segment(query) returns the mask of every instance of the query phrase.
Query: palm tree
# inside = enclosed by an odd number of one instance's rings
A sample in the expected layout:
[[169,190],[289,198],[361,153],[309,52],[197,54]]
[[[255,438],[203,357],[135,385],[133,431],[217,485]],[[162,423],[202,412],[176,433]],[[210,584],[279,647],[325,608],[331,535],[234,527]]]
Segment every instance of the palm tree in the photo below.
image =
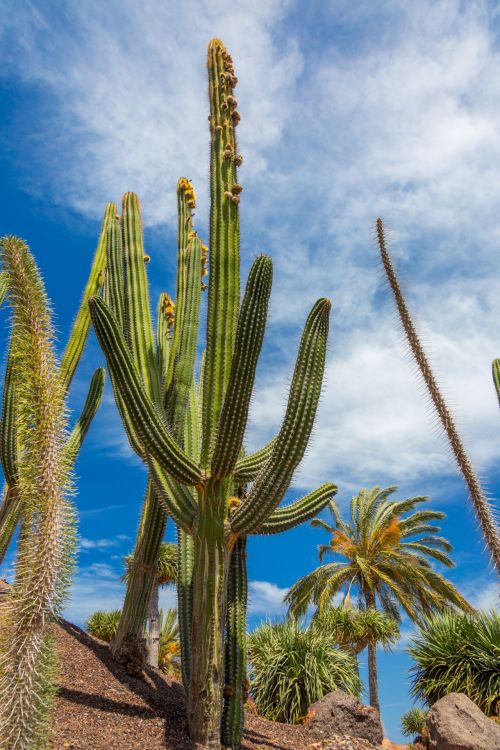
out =
[[390,648],[399,638],[399,622],[384,612],[373,608],[362,610],[353,607],[345,600],[343,605],[334,607],[328,607],[325,611],[316,613],[312,621],[313,627],[335,641],[339,646],[347,651],[353,656],[357,668],[358,666],[358,655],[371,643],[380,645],[385,649]]
[[[161,625],[160,621],[159,598],[159,588],[176,582],[177,578],[177,545],[172,542],[163,542],[160,547],[157,565],[157,574],[151,597],[148,621],[148,664],[158,669],[159,663],[159,656]],[[133,555],[128,555],[125,559],[126,570],[122,580],[127,581],[133,562]]]
[[[431,561],[437,561],[449,568],[454,567],[448,553],[453,549],[447,540],[437,535],[441,528],[433,523],[444,518],[444,513],[428,509],[414,509],[429,498],[422,496],[396,501],[388,499],[399,487],[391,486],[386,488],[362,489],[358,495],[353,497],[350,504],[350,523],[343,519],[335,502],[331,500],[329,507],[334,522],[333,526],[322,519],[315,519],[311,524],[324,529],[332,535],[329,544],[319,546],[320,562],[326,553],[332,553],[345,559],[320,566],[297,582],[285,596],[291,612],[297,616],[304,613],[310,603],[316,605],[319,615],[329,607],[334,595],[346,589],[348,596],[353,587],[357,590],[360,609],[378,608],[399,622],[401,608],[414,623],[446,607],[454,607],[469,611],[473,610],[454,585],[432,567]],[[368,664],[370,705],[379,710],[376,652],[376,642],[368,641]]]

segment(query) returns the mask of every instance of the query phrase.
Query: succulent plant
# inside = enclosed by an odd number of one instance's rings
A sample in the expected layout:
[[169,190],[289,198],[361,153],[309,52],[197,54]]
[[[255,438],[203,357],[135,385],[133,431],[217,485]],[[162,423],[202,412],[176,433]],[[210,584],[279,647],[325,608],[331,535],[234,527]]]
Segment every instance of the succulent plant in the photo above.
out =
[[[51,701],[54,693],[55,653],[48,625],[60,610],[69,583],[76,537],[75,514],[71,500],[73,462],[100,400],[104,381],[104,370],[98,370],[93,377],[84,411],[68,438],[67,429],[66,393],[80,356],[89,327],[89,316],[83,303],[61,366],[57,362],[49,304],[37,266],[25,242],[17,237],[4,237],[0,242],[0,253],[12,312],[12,326],[3,397],[0,453],[7,485],[0,511],[0,545],[3,552],[17,524],[20,526],[15,579],[0,637],[0,736],[4,750],[31,750],[44,746]],[[88,287],[87,298],[98,290],[102,282],[102,268]]]
[[330,302],[320,298],[309,314],[301,340],[283,425],[273,441],[255,454],[243,456],[243,443],[256,368],[263,340],[272,281],[272,259],[262,254],[252,264],[243,297],[240,302],[239,207],[242,190],[236,171],[242,160],[237,150],[235,129],[240,119],[234,94],[236,79],[232,60],[221,41],[214,39],[208,49],[211,148],[210,155],[210,216],[208,305],[206,347],[197,388],[194,376],[202,289],[207,253],[192,227],[192,213],[196,198],[191,185],[184,177],[178,184],[179,221],[177,286],[175,314],[169,296],[162,296],[155,343],[146,274],[138,197],[130,193],[124,196],[121,220],[111,222],[108,232],[108,263],[104,299],[95,296],[89,303],[95,331],[105,354],[117,404],[132,447],[149,467],[148,488],[134,556],[138,573],[131,572],[122,621],[115,642],[115,653],[138,650],[152,585],[151,571],[146,585],[147,566],[154,566],[167,514],[179,528],[179,627],[190,736],[202,748],[218,748],[239,746],[243,721],[246,588],[245,541],[249,534],[282,532],[316,515],[337,491],[332,483],[283,508],[279,507],[308,443],[320,396],[325,362]]

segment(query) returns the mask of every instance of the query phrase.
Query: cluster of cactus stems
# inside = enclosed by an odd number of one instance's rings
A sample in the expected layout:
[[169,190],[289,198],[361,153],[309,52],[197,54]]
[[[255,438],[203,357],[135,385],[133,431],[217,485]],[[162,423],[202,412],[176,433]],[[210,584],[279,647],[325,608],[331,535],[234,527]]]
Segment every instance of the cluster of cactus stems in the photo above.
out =
[[[402,326],[413,356],[417,364],[441,424],[448,438],[457,464],[467,484],[474,509],[483,533],[484,538],[497,572],[500,574],[500,536],[494,515],[467,452],[452,415],[441,392],[419,338],[401,289],[392,260],[388,251],[383,222],[379,217],[376,222],[376,231],[382,263],[395,300]],[[500,361],[496,359],[493,363],[493,376],[498,395],[500,400]]]
[[[107,232],[107,266],[103,297],[95,296],[89,303],[94,329],[105,354],[116,401],[130,444],[149,468],[145,500],[120,624],[113,647],[116,657],[133,670],[141,666],[141,639],[154,582],[158,553],[168,515],[178,528],[178,611],[183,679],[186,691],[188,724],[191,736],[199,748],[239,747],[243,723],[243,706],[247,689],[245,647],[247,585],[245,552],[247,535],[277,533],[291,528],[316,515],[337,491],[331,483],[287,506],[279,507],[308,443],[320,396],[325,362],[330,302],[320,298],[310,311],[300,344],[283,423],[275,439],[255,454],[244,456],[243,443],[258,358],[263,340],[272,281],[272,259],[262,254],[252,264],[242,300],[240,296],[239,209],[242,188],[236,177],[242,158],[237,151],[235,129],[240,119],[234,94],[236,79],[231,58],[217,38],[208,45],[211,150],[210,155],[210,222],[209,251],[193,230],[194,189],[185,177],[178,182],[178,259],[175,308],[167,294],[160,298],[155,337],[148,291],[139,202],[135,194],[125,194],[120,218],[110,221]],[[201,297],[209,256],[208,303],[206,345],[196,384],[195,374]]]
[[100,367],[93,376],[83,410],[71,433],[67,429],[66,394],[81,356],[90,325],[88,299],[102,287],[106,257],[103,231],[84,297],[60,366],[54,350],[54,336],[48,302],[43,284],[34,260],[26,244],[16,237],[5,237],[0,242],[0,251],[3,270],[0,281],[0,294],[7,297],[13,311],[3,395],[0,437],[0,457],[6,481],[0,513],[0,554],[2,558],[17,525],[19,533],[15,580],[0,638],[0,745],[7,750],[32,750],[45,746],[47,723],[54,686],[56,658],[47,626],[58,613],[67,592],[72,566],[76,534],[75,514],[71,500],[73,463],[102,397],[105,372]]

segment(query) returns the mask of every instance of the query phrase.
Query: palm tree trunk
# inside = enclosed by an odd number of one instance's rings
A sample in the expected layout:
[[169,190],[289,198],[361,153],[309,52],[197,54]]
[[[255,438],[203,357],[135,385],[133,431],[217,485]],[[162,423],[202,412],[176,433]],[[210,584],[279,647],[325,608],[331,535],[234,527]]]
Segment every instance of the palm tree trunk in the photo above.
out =
[[[376,650],[376,641],[368,640],[368,671],[369,693],[369,702],[370,706],[376,709],[380,716],[380,708],[378,690],[377,659]],[[374,592],[367,587],[363,591],[365,602],[366,609],[375,608],[376,605]]]
[[376,643],[370,642],[368,644],[368,670],[369,692],[369,704],[378,711],[380,716],[380,709],[378,691],[377,663],[376,650]]
[[159,586],[155,583],[152,593],[151,598],[149,616],[148,639],[148,657],[147,657],[149,666],[156,668],[159,666],[159,652],[160,630],[159,594]]

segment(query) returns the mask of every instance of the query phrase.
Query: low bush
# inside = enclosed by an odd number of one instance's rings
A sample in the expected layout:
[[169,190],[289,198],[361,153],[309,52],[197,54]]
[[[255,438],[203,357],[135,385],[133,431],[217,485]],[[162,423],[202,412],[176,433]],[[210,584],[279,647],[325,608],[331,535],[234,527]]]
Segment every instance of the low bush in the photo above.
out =
[[90,615],[86,623],[86,630],[93,636],[110,644],[116,633],[121,613],[121,610],[117,610],[107,611],[99,610]]
[[413,695],[431,705],[444,696],[452,692],[463,693],[478,705],[485,714],[492,716],[498,715],[500,711],[500,614],[492,611],[469,614],[447,612],[429,619],[420,626],[419,631],[413,638],[408,651],[415,663],[411,670]]
[[333,640],[312,627],[302,628],[297,619],[290,619],[278,624],[266,623],[257,628],[248,638],[248,657],[250,666],[251,694],[254,699],[258,713],[269,720],[290,723],[299,723],[306,715],[310,705],[328,693],[337,689],[358,696],[362,688],[352,656],[345,651],[337,648]]

